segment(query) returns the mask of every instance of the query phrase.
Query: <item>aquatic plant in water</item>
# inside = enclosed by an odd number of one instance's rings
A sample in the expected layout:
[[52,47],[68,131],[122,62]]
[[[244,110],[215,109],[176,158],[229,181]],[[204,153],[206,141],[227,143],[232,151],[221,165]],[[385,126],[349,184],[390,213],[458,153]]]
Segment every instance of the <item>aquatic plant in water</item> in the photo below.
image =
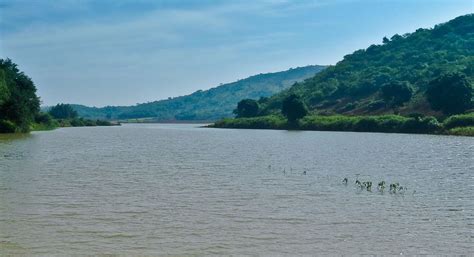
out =
[[382,181],[378,183],[378,187],[379,191],[384,192],[382,191],[386,188],[385,187],[386,182],[384,181]]
[[[370,192],[372,192],[372,182],[370,181],[365,181],[363,182],[358,179],[356,179],[355,184],[357,186],[362,190],[366,190]],[[401,193],[406,191],[408,187],[399,186],[401,185],[397,182],[398,183],[391,183],[389,186],[389,192],[392,193]],[[377,187],[378,191],[383,192],[386,186],[386,182],[384,181],[380,181],[382,182],[379,182]],[[347,185],[349,179],[345,178],[341,181],[346,185]]]

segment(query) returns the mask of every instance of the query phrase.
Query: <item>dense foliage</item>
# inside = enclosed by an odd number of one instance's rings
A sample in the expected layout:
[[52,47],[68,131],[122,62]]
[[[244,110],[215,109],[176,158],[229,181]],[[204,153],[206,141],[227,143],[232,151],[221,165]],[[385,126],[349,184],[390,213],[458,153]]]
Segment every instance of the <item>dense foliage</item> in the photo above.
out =
[[0,58],[0,132],[26,132],[30,130],[30,126],[34,121],[36,116],[39,112],[39,107],[40,101],[36,94],[36,87],[31,79],[18,69],[17,65],[9,59],[4,60]]
[[233,112],[236,116],[237,118],[254,117],[258,115],[259,113],[259,104],[256,100],[250,99],[245,99],[240,101],[237,105],[237,107]]
[[214,120],[225,117],[232,117],[235,108],[240,100],[245,99],[257,99],[270,96],[283,90],[288,88],[296,82],[309,78],[313,76],[324,68],[324,66],[306,66],[276,73],[260,74],[228,84],[224,84],[214,88],[205,91],[199,90],[189,95],[172,98],[133,106],[93,108],[79,105],[73,105],[74,109],[78,112],[80,117],[91,118],[126,119],[132,119],[149,117],[158,120]]
[[282,104],[282,109],[281,111],[283,115],[287,118],[290,123],[293,123],[307,115],[308,111],[306,106],[299,96],[293,94],[285,98]]
[[56,128],[59,126],[103,126],[116,125],[106,121],[78,119],[77,114],[70,105],[60,104],[51,108],[49,113],[40,112],[40,100],[36,93],[36,88],[31,79],[18,69],[17,65],[9,59],[4,60],[0,58],[0,133],[10,133],[27,132],[31,130],[48,130]]
[[71,105],[67,104],[57,104],[57,105],[51,108],[48,112],[50,115],[56,119],[73,119],[77,117],[78,115]]
[[306,130],[329,131],[379,132],[394,133],[406,133],[447,134],[472,136],[474,125],[474,113],[469,114],[452,116],[441,123],[434,117],[430,116],[417,116],[407,117],[396,115],[360,116],[330,115],[332,116],[312,115],[305,116],[295,124],[289,123],[286,118],[280,115],[272,115],[249,118],[229,119],[224,119],[215,123],[210,127],[225,128],[267,129],[295,129]]
[[[400,103],[407,99],[409,95],[407,90],[400,91],[405,97],[387,94],[384,101],[382,89],[384,85],[405,83],[413,89],[413,97],[397,110],[402,114],[409,114],[414,112],[440,116],[436,109],[432,109],[428,103],[425,94],[430,82],[447,74],[455,72],[464,75],[471,87],[474,79],[474,14],[469,14],[436,26],[432,29],[419,29],[415,32],[402,35],[395,35],[389,39],[385,38],[382,45],[372,45],[366,49],[357,51],[345,56],[343,60],[317,74],[312,78],[296,84],[289,89],[274,96],[262,107],[267,113],[278,112],[284,99],[291,94],[301,95],[308,106],[314,112],[327,114],[336,113],[355,115],[360,114],[389,114],[393,112],[393,105],[385,101]],[[456,96],[445,100],[452,102],[460,101]],[[459,108],[456,112],[462,112]]]
[[413,90],[411,86],[406,82],[393,81],[382,86],[381,90],[382,96],[385,102],[391,106],[396,107],[403,105],[403,104],[411,99],[413,92]]
[[428,90],[426,91],[427,99],[431,106],[435,110],[440,110],[446,114],[451,114],[462,113],[472,107],[473,90],[471,84],[463,74],[459,73],[450,73],[439,77],[430,82]]

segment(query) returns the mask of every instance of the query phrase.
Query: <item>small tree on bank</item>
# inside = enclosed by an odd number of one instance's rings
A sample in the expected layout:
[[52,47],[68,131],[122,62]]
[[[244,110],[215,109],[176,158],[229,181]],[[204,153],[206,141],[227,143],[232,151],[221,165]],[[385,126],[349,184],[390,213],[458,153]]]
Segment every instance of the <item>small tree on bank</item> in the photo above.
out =
[[472,107],[473,90],[472,86],[463,73],[447,73],[435,79],[429,83],[429,86],[426,92],[427,99],[433,110],[441,111],[445,114],[451,115],[454,114],[462,113]]
[[299,96],[292,94],[284,99],[282,105],[282,113],[288,120],[288,122],[294,124],[298,120],[302,118],[307,115],[308,111],[306,106]]
[[382,96],[386,103],[388,103],[392,108],[396,108],[403,105],[404,103],[409,101],[411,98],[413,94],[413,90],[411,86],[410,86],[408,82],[393,81],[382,86],[381,90]]
[[48,113],[53,117],[56,119],[72,119],[77,118],[78,114],[72,107],[71,105],[67,104],[57,104],[57,105],[51,108]]
[[239,102],[236,109],[233,112],[236,116],[238,118],[256,117],[259,113],[259,105],[257,101],[250,99],[244,99]]

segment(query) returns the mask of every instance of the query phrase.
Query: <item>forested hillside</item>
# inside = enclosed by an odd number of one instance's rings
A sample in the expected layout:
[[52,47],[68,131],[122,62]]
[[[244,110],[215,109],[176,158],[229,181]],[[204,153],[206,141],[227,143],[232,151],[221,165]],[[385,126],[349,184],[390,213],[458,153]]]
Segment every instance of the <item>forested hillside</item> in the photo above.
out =
[[78,112],[79,116],[89,118],[127,119],[144,118],[151,118],[155,120],[214,120],[225,117],[231,117],[234,110],[239,100],[246,98],[254,99],[258,99],[262,97],[268,97],[283,90],[288,88],[296,82],[300,82],[308,78],[312,77],[317,73],[325,68],[325,66],[314,66],[300,67],[280,72],[257,75],[231,83],[226,84],[207,90],[200,90],[188,95],[132,106],[124,106],[96,108],[79,105],[73,105],[74,109]]
[[[402,35],[395,35],[390,38],[383,38],[383,43],[379,45],[372,45],[366,49],[357,51],[345,56],[343,60],[319,73],[314,77],[296,85],[272,97],[269,101],[261,103],[263,114],[278,112],[284,99],[291,94],[295,94],[301,97],[312,113],[327,114],[342,114],[357,115],[398,113],[402,114],[418,113],[434,115],[440,115],[440,110],[435,105],[429,104],[425,93],[430,84],[437,80],[441,81],[444,75],[445,85],[451,77],[460,80],[462,84],[467,85],[474,81],[474,14],[469,14],[438,25],[431,29],[419,29],[415,32]],[[443,99],[455,99],[455,90],[447,88]]]

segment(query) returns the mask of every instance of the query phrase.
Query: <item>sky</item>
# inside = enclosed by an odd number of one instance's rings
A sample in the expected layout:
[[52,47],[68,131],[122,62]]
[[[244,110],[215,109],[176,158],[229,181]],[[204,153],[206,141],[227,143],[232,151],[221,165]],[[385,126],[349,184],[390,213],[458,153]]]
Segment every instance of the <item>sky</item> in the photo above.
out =
[[412,32],[421,27],[427,28],[465,14],[474,12],[474,0],[253,0],[65,0],[0,0],[0,58],[10,58],[34,81],[43,105],[62,103],[84,104],[89,106],[130,105],[188,94],[200,89],[206,89],[257,74],[285,70],[294,67],[317,64],[326,65],[335,64],[347,54],[373,44],[380,44],[383,37]]

